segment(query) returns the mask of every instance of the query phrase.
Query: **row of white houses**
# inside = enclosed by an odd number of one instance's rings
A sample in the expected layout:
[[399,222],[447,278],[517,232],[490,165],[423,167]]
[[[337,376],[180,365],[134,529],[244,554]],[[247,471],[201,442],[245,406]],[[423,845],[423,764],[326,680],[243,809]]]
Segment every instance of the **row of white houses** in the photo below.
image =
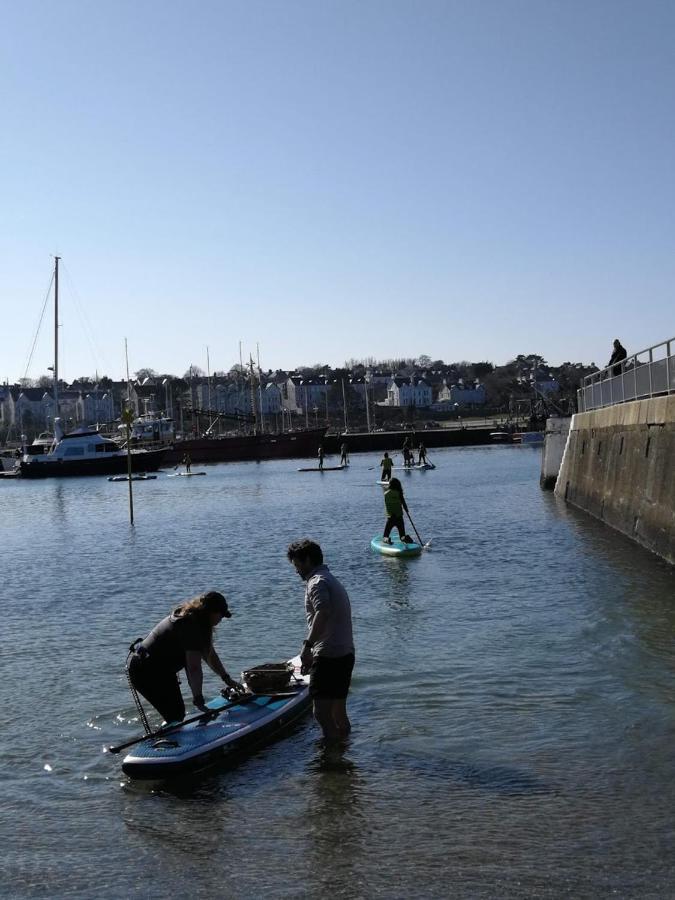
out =
[[[378,373],[376,377],[346,379],[342,382],[292,375],[280,382],[268,381],[254,387],[256,408],[265,416],[285,412],[297,416],[317,411],[321,415],[341,409],[343,402],[365,406],[367,392],[369,402],[388,407],[409,407],[441,409],[485,405],[485,388],[479,384],[443,384],[434,401],[434,387],[423,378],[385,376]],[[96,385],[74,385],[68,388],[64,385],[59,392],[59,410],[68,427],[116,421],[128,396],[135,414],[160,413],[174,415],[179,407],[186,411],[192,408],[209,409],[231,415],[250,414],[253,410],[251,390],[247,382],[200,379],[174,397],[166,379],[156,384],[147,378],[143,383],[112,382],[103,387]],[[15,385],[0,385],[0,426],[13,426],[18,430],[48,430],[53,427],[54,409],[53,390],[48,387],[23,387]]]

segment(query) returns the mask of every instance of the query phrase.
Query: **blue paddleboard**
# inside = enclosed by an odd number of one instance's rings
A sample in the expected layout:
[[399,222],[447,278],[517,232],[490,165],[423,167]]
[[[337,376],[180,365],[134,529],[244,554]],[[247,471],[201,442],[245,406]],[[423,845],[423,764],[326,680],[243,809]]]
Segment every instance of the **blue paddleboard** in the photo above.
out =
[[372,538],[371,543],[371,548],[376,551],[384,555],[392,556],[407,557],[418,556],[422,550],[422,546],[417,543],[405,543],[397,538],[392,538],[392,544],[385,543],[382,536],[377,536]]
[[291,725],[307,713],[311,705],[309,693],[309,676],[300,673],[300,658],[292,659],[295,676],[288,690],[278,693],[251,695],[239,704],[217,697],[206,704],[214,713],[223,710],[216,718],[208,721],[194,721],[165,730],[162,736],[148,738],[130,749],[122,764],[123,771],[132,778],[147,779],[164,779],[190,771],[202,769],[214,763],[229,759],[233,761],[245,752],[258,747],[288,730]]

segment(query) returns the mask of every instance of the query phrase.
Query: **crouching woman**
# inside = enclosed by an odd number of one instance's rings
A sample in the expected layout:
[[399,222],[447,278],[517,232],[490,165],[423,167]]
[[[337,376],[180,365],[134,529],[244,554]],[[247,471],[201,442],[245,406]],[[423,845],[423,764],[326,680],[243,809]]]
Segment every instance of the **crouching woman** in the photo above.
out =
[[131,645],[127,663],[127,669],[131,685],[162,715],[166,722],[181,721],[185,716],[185,707],[177,674],[185,668],[195,707],[206,710],[202,686],[203,681],[202,660],[231,688],[243,690],[242,686],[232,679],[226,671],[213,646],[213,629],[225,618],[230,618],[232,614],[223,595],[215,590],[197,596],[174,609],[172,613],[160,621],[144,639],[139,639]]

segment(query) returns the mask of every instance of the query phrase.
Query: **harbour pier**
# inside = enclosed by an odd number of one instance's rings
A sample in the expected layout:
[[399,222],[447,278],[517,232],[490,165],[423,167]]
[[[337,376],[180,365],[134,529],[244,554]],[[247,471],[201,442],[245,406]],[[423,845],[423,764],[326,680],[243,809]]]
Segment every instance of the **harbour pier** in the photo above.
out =
[[555,489],[556,496],[599,519],[675,565],[675,338],[636,353],[621,364],[609,367],[586,378],[578,394],[579,412],[572,417]]

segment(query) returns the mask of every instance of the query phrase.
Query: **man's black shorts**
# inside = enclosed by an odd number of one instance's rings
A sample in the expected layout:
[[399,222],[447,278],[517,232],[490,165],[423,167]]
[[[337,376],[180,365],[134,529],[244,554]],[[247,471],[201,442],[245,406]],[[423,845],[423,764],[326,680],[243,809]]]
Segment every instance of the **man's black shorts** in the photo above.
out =
[[352,653],[345,656],[334,658],[319,656],[315,657],[310,670],[310,695],[315,698],[326,699],[346,699],[348,694],[356,655]]

